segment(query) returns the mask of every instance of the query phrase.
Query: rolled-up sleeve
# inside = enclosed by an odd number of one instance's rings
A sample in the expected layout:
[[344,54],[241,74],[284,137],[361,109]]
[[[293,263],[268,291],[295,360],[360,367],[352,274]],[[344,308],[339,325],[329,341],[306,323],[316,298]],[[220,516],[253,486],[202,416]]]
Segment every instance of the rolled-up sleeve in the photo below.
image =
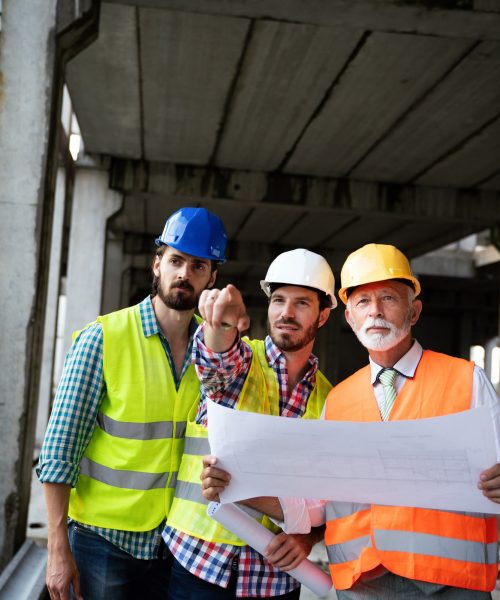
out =
[[101,401],[105,390],[103,375],[103,336],[101,324],[96,323],[83,330],[76,339],[66,357],[60,382],[58,386],[50,418],[41,451],[36,473],[41,482],[60,483],[76,485],[80,471],[80,463],[92,435]]
[[486,405],[490,409],[495,433],[497,460],[500,464],[500,402],[497,394],[494,388],[483,369],[477,365],[474,367],[472,397],[471,408],[474,408]]
[[279,499],[283,511],[284,517],[283,522],[277,522],[284,532],[289,534],[294,533],[309,533],[312,527],[316,527],[325,524],[325,507],[326,501],[313,499],[305,499],[285,497]]
[[214,352],[205,345],[203,336],[204,324],[202,323],[195,333],[193,340],[193,353],[192,357],[203,393],[212,400],[219,402],[224,399],[224,405],[236,404],[241,386],[237,390],[238,394],[234,393],[232,389],[235,383],[239,384],[239,380],[247,374],[252,358],[251,348],[239,337],[230,349],[220,353]]

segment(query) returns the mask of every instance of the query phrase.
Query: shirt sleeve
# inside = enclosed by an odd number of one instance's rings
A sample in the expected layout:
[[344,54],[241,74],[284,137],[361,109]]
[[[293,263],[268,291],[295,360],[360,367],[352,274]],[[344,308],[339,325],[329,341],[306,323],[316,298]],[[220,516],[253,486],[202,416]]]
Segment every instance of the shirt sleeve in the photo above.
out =
[[250,367],[252,356],[251,348],[239,337],[229,350],[220,353],[214,352],[204,344],[204,324],[202,323],[195,333],[193,340],[193,360],[200,383],[202,395],[231,408],[236,405],[241,387]]
[[79,334],[66,357],[62,374],[57,390],[50,418],[42,447],[36,472],[40,482],[61,483],[75,486],[80,472],[80,463],[92,435],[101,401],[105,390],[105,383],[103,377],[103,339],[102,326],[97,323],[85,329]]
[[326,501],[313,499],[304,499],[287,497],[279,498],[284,516],[284,521],[280,522],[276,521],[285,533],[309,533],[312,527],[316,527],[325,524],[325,507]]
[[483,369],[476,365],[474,369],[471,408],[476,408],[482,406],[488,406],[491,413],[495,434],[495,440],[497,456],[497,461],[500,462],[500,402],[497,394],[493,386],[487,377]]

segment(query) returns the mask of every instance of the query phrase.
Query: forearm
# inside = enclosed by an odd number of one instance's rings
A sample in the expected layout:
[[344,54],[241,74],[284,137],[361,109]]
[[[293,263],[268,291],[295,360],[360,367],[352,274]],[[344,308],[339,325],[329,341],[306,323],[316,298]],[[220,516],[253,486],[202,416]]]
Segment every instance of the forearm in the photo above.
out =
[[44,483],[43,486],[48,518],[48,541],[47,545],[48,553],[46,572],[46,583],[51,599],[56,600],[69,600],[71,587],[73,591],[73,596],[78,600],[83,600],[80,591],[79,575],[77,566],[71,550],[68,538],[67,523],[68,509],[71,486],[65,484],[49,483]]
[[193,350],[192,359],[195,366],[202,390],[204,395],[215,401],[230,407],[234,406],[236,400],[239,395],[252,360],[252,353],[250,347],[241,339],[234,337],[231,347],[225,352],[213,352],[205,343],[204,333],[207,325],[203,324],[197,331],[193,339]]
[[204,342],[206,347],[213,352],[218,353],[227,352],[234,344],[238,338],[238,330],[234,327],[221,326],[219,327],[213,327],[206,323],[204,325]]
[[282,507],[278,498],[274,497],[258,497],[240,501],[240,504],[250,507],[278,521],[284,521],[284,515]]
[[71,486],[65,484],[53,483],[44,483],[43,486],[47,515],[48,545],[49,552],[53,550],[59,550],[61,547],[68,548],[67,527],[67,522],[69,501]]

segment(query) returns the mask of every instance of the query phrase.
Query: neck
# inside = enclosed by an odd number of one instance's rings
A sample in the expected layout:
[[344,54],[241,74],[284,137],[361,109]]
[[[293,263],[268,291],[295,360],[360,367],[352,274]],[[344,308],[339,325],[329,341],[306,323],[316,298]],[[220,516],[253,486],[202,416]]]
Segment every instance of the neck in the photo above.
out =
[[386,350],[378,350],[368,349],[369,357],[377,364],[385,368],[391,368],[409,351],[413,343],[413,339],[410,332],[406,337],[401,340],[398,344],[393,347]]
[[160,328],[165,337],[169,340],[187,338],[189,330],[189,325],[194,313],[194,309],[183,311],[177,310],[167,307],[159,297],[156,296],[152,298],[152,302],[156,318]]
[[282,351],[282,352],[286,359],[288,378],[288,386],[291,391],[302,378],[306,372],[308,367],[308,360],[312,351],[313,345],[313,341],[306,346],[296,351]]

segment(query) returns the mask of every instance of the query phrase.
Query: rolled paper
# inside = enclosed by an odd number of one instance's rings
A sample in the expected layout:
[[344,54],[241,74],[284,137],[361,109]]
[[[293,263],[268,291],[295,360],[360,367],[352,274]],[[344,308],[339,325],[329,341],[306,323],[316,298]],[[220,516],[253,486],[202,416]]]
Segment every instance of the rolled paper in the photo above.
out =
[[[223,504],[216,502],[210,502],[207,508],[207,515],[214,519],[260,553],[264,554],[265,549],[275,536],[272,532],[267,529],[236,505],[231,503]],[[312,592],[321,597],[326,596],[333,586],[330,577],[316,565],[306,558],[294,569],[287,571],[287,573],[309,588]]]

